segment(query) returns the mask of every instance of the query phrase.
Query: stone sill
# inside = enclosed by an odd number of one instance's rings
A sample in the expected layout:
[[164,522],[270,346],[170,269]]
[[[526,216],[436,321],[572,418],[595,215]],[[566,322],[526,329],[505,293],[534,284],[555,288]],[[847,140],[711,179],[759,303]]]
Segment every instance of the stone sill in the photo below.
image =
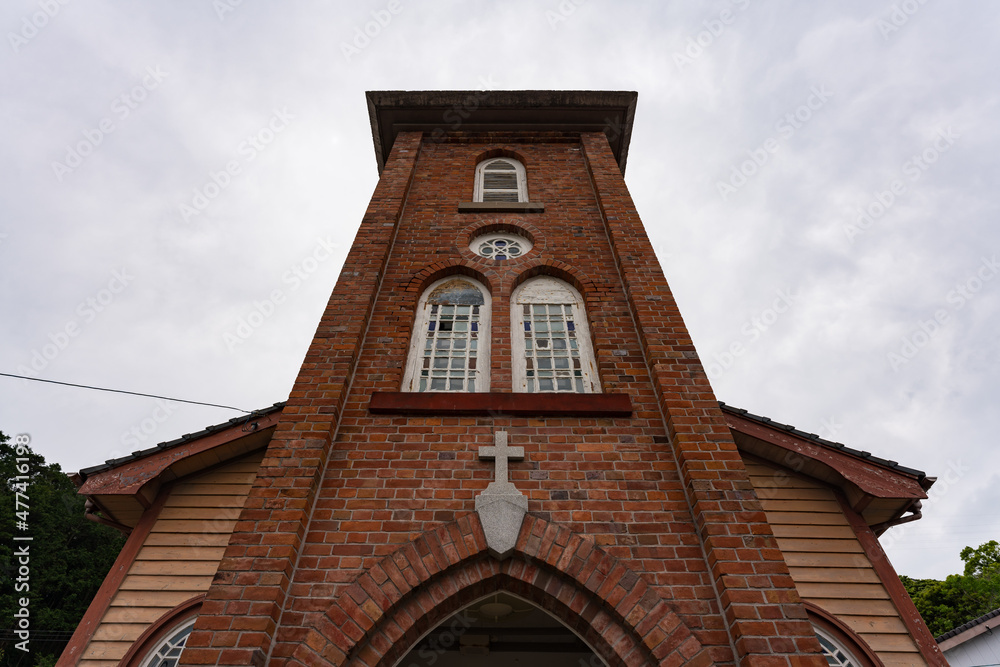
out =
[[629,394],[519,393],[374,392],[369,403],[369,411],[374,414],[492,416],[606,417],[632,417],[632,406]]
[[462,202],[458,204],[458,212],[463,213],[497,213],[504,212],[527,213],[544,213],[544,204],[536,202]]

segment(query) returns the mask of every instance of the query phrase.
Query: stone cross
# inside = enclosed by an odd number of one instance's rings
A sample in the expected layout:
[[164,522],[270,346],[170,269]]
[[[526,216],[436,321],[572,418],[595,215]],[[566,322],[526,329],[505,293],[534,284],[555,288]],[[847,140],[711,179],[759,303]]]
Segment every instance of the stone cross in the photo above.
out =
[[488,550],[493,556],[501,560],[509,557],[513,553],[524,517],[528,508],[527,498],[508,480],[508,461],[513,460],[522,460],[524,456],[524,447],[508,447],[508,433],[502,430],[495,433],[494,445],[480,447],[478,453],[479,459],[494,459],[496,463],[495,478],[482,493],[476,496],[475,505],[487,542]]
[[505,493],[518,493],[515,487],[509,482],[508,471],[508,460],[524,460],[524,448],[519,446],[515,447],[508,446],[508,432],[501,430],[494,433],[494,445],[480,447],[478,455],[481,460],[495,459],[495,480],[487,488],[486,493],[493,491],[501,491]]

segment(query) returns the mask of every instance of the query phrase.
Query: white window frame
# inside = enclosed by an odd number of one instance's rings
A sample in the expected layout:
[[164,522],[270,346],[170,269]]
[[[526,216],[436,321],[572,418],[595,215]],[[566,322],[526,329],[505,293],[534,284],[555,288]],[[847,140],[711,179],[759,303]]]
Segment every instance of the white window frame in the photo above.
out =
[[[449,281],[460,280],[468,282],[480,291],[485,302],[480,308],[477,354],[477,366],[475,374],[476,393],[489,391],[490,373],[490,349],[491,297],[489,291],[478,280],[459,274],[448,276],[436,281],[426,288],[418,301],[411,338],[411,343],[401,391],[406,392],[419,392],[424,347],[426,342],[430,317],[429,297],[437,287]],[[467,389],[459,390],[427,390],[422,393],[467,393]]]
[[[511,340],[513,383],[513,392],[528,393],[523,305],[529,304],[571,304],[576,331],[583,378],[583,393],[600,393],[601,389],[596,361],[590,334],[588,319],[582,296],[573,286],[559,279],[549,276],[540,276],[527,280],[515,289],[511,297],[511,315],[512,331]],[[536,389],[533,393],[578,393],[575,389],[571,392],[540,392]]]
[[512,233],[491,233],[483,235],[477,237],[470,242],[469,248],[474,254],[487,259],[495,259],[495,255],[485,255],[480,252],[480,247],[485,243],[491,244],[498,240],[517,243],[519,250],[519,254],[514,256],[507,255],[506,259],[511,260],[518,259],[528,254],[533,247],[531,241],[525,237]]
[[827,642],[832,646],[846,658],[847,662],[838,659],[833,656],[829,655],[829,650],[827,646],[823,645],[821,640],[822,655],[829,661],[836,660],[835,667],[861,667],[862,663],[847,646],[829,633],[813,623],[813,629],[818,638]]
[[[175,625],[173,629],[149,651],[147,655],[140,664],[143,667],[149,667],[154,664],[155,660],[163,658],[157,654],[169,645],[176,643],[176,637],[183,632],[192,628],[198,616],[194,615],[187,618]],[[184,646],[191,633],[188,632],[184,639]]]
[[475,174],[473,200],[475,202],[483,202],[485,193],[484,182],[484,174],[486,167],[492,164],[503,161],[509,163],[514,166],[516,174],[517,186],[517,202],[529,202],[526,181],[526,171],[523,165],[516,159],[504,157],[486,159],[479,163],[476,168]]

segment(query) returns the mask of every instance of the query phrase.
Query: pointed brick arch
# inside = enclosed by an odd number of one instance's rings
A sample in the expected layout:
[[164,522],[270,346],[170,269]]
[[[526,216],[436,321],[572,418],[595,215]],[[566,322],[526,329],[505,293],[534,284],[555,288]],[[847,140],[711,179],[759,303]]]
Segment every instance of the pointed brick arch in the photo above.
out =
[[431,284],[438,279],[453,275],[459,276],[464,275],[480,281],[492,293],[494,289],[495,280],[491,281],[490,271],[484,272],[473,261],[459,260],[449,260],[434,263],[425,267],[414,273],[405,286],[401,284],[403,291],[418,297]]
[[645,580],[598,546],[566,528],[529,515],[523,523],[513,557],[501,562],[489,557],[478,515],[470,514],[424,534],[384,558],[347,587],[294,650],[290,665],[315,667],[346,664],[390,667],[411,648],[424,633],[485,594],[503,589],[519,595],[550,612],[583,637],[594,650],[611,665],[682,665],[704,667],[713,664],[707,651]]
[[600,295],[607,290],[607,286],[590,278],[587,274],[572,265],[562,261],[553,259],[532,258],[519,265],[517,274],[513,276],[509,286],[505,284],[502,288],[509,294],[525,281],[538,276],[545,275],[560,279],[570,284],[580,292],[589,307],[596,306]]

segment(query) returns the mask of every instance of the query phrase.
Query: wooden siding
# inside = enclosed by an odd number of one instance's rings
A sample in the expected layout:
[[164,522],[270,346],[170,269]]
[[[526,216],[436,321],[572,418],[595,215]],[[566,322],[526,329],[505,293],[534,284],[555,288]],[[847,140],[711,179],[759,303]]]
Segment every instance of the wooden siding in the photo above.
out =
[[909,667],[926,664],[897,610],[841,509],[833,491],[819,483],[792,475],[776,467],[753,461],[746,461],[747,468],[801,597],[839,618],[864,640],[888,667]]
[[953,667],[974,667],[1000,664],[1000,633],[992,632],[985,632],[945,651],[945,656]]
[[263,452],[259,452],[176,483],[158,518],[78,663],[82,667],[115,667],[137,638],[152,624],[173,608],[198,594],[207,592],[245,499],[255,478]]

